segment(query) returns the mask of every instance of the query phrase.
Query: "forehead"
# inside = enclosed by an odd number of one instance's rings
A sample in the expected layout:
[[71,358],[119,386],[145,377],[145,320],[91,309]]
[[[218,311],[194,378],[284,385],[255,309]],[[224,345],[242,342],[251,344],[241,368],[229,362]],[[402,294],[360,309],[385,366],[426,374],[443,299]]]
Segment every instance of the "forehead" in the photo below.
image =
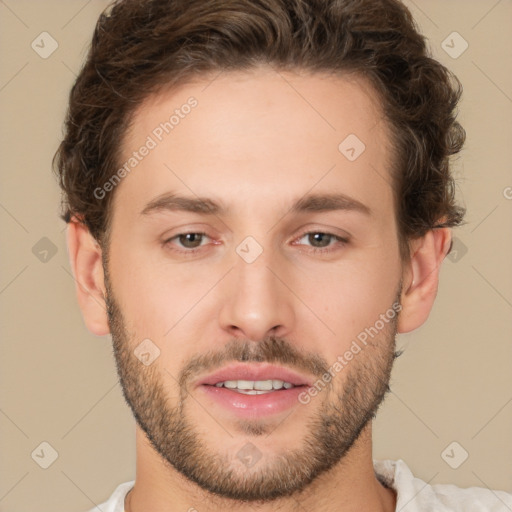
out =
[[367,81],[356,75],[337,76],[315,73],[286,72],[264,67],[249,71],[219,73],[148,97],[135,112],[121,147],[121,165],[126,164],[142,146],[152,147],[135,164],[117,188],[114,200],[122,208],[122,203],[142,209],[147,202],[170,190],[203,197],[214,197],[224,204],[237,203],[241,209],[250,207],[253,196],[284,202],[300,196],[311,190],[326,192],[335,189],[352,195],[355,199],[384,210],[393,204],[389,175],[391,155],[388,129],[377,94]]

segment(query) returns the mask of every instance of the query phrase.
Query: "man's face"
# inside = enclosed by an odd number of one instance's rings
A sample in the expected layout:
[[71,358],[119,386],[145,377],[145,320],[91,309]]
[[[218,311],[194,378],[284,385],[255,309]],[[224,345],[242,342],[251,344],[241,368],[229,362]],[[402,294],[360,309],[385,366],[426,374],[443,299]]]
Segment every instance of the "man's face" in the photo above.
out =
[[[387,128],[371,88],[361,80],[285,73],[264,69],[249,73],[228,73],[150,98],[138,109],[122,147],[122,164],[139,151],[137,162],[115,191],[106,283],[110,322],[116,358],[125,396],[140,426],[163,459],[203,488],[227,497],[250,500],[276,498],[301,489],[343,458],[377,409],[387,389],[394,353],[397,305],[402,275],[390,174],[391,154]],[[208,200],[211,209],[182,208],[185,202],[169,202],[170,194],[198,202]],[[167,134],[161,126],[178,108],[179,120]],[[192,96],[198,102],[193,108],[182,108]]]

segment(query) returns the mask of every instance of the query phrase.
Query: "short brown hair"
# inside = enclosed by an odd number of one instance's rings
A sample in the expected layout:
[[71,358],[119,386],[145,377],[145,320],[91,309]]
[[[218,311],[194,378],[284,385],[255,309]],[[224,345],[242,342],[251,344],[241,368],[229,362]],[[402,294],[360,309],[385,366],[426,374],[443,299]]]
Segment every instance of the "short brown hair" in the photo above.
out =
[[455,110],[463,89],[456,77],[430,55],[423,36],[419,33],[410,12],[399,0],[117,0],[99,17],[86,61],[71,91],[63,141],[54,157],[54,166],[63,190],[62,217],[68,223],[74,215],[81,220],[100,243],[107,241],[113,192],[101,200],[93,192],[108,180],[119,166],[119,149],[131,117],[142,101],[162,88],[181,84],[210,72],[247,70],[265,62],[281,70],[302,70],[333,73],[356,73],[368,79],[378,93],[392,133],[395,161],[391,171],[395,197],[395,209],[402,259],[409,257],[408,240],[422,236],[431,228],[456,226],[463,221],[465,209],[455,204],[454,180],[450,172],[449,156],[459,152],[464,144],[465,132],[456,120]]

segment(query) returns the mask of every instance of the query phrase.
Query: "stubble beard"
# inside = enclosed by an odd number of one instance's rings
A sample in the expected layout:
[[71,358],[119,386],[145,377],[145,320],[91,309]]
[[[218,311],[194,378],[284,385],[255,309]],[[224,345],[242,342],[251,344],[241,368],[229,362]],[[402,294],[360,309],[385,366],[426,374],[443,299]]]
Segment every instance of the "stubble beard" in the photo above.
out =
[[[204,490],[221,497],[239,501],[267,502],[299,493],[321,474],[330,470],[343,460],[363,430],[373,418],[389,389],[389,384],[393,362],[396,357],[395,344],[397,317],[393,318],[385,327],[342,371],[345,379],[342,389],[335,389],[336,378],[308,404],[318,409],[309,418],[304,427],[305,433],[299,447],[285,452],[261,453],[261,457],[254,466],[246,468],[236,456],[210,445],[187,415],[187,409],[198,399],[189,397],[187,384],[199,368],[203,369],[221,361],[266,362],[285,364],[293,368],[310,368],[320,378],[328,369],[327,361],[317,356],[307,360],[288,342],[281,338],[269,337],[259,343],[233,340],[222,354],[199,356],[184,367],[177,379],[180,398],[178,403],[171,404],[164,386],[165,371],[156,364],[145,366],[135,357],[133,350],[138,343],[127,332],[125,320],[111,289],[107,272],[105,275],[107,308],[117,369],[125,400],[131,409],[137,423],[163,461]],[[287,422],[303,422],[301,409],[307,406],[298,403],[296,408],[278,428],[269,421],[238,420],[234,425],[238,432],[250,438],[245,441],[258,444],[258,438],[285,434]]]

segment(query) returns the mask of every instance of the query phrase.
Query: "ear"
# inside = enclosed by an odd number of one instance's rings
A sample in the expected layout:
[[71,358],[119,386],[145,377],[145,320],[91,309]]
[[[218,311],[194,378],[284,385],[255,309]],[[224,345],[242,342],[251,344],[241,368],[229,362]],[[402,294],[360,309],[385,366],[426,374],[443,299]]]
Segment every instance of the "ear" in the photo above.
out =
[[84,321],[89,331],[98,336],[109,334],[110,330],[108,323],[107,307],[105,301],[106,291],[104,283],[104,277],[101,248],[84,224],[74,218],[68,223],[67,240],[69,258],[76,285],[77,297]]
[[411,242],[411,258],[404,268],[403,283],[401,298],[402,309],[399,316],[397,329],[399,333],[407,333],[420,327],[428,318],[437,294],[441,264],[451,248],[451,230],[447,228],[435,228],[430,230],[422,237]]

